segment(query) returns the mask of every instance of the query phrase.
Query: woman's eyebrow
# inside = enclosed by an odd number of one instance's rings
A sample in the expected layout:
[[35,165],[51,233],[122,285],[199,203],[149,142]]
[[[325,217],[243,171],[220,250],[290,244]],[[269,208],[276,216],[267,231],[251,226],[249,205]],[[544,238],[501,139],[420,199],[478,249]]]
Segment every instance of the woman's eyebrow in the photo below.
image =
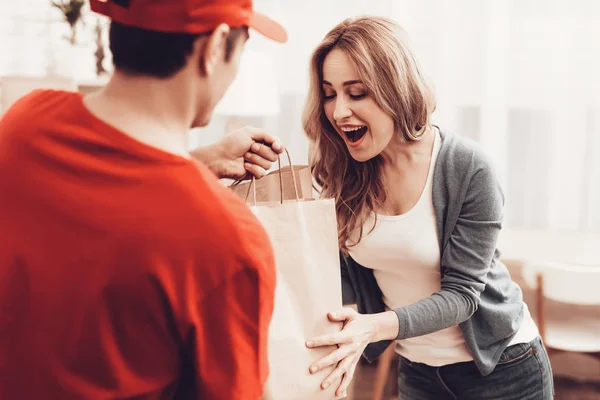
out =
[[[364,83],[360,80],[351,80],[343,83],[343,86],[347,86],[355,84],[360,84]],[[323,79],[322,84],[326,85],[333,86],[331,83]]]

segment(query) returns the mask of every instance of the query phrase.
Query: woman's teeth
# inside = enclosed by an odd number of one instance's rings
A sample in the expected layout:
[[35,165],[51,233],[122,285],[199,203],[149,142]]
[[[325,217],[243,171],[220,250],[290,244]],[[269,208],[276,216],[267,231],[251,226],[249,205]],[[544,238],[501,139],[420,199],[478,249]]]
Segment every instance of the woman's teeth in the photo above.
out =
[[342,127],[341,129],[345,134],[350,142],[356,142],[362,138],[366,133],[367,131],[367,127],[365,126],[359,126],[357,127]]
[[355,127],[351,127],[353,128],[347,127],[342,127],[341,129],[345,132],[351,132],[356,131],[365,126],[359,126]]

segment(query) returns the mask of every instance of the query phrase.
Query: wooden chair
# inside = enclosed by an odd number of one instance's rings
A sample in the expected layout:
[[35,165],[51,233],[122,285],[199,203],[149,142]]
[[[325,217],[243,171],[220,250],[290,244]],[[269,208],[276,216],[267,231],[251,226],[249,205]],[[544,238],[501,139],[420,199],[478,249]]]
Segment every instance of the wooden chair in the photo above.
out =
[[[536,287],[536,312],[538,327],[543,341],[550,354],[562,352],[586,353],[600,361],[600,308],[593,308],[596,306],[600,307],[600,266],[583,266],[553,263],[533,263],[524,268],[523,275],[528,284]],[[594,312],[590,315],[580,312],[548,312],[547,300],[567,305],[573,310],[579,305],[584,309],[592,306]]]

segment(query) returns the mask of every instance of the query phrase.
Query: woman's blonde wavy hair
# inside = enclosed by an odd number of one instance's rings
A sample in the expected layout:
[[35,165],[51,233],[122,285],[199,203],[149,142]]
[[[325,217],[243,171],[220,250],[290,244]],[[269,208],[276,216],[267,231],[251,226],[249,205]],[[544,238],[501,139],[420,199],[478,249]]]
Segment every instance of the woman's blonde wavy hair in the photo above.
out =
[[[386,192],[381,175],[381,155],[365,162],[357,162],[350,155],[344,142],[331,125],[324,112],[324,101],[322,88],[324,59],[334,49],[342,49],[356,66],[360,78],[377,105],[394,119],[395,132],[407,141],[418,140],[429,126],[431,115],[435,108],[435,95],[420,70],[417,62],[407,43],[407,36],[400,26],[388,19],[380,17],[361,17],[343,21],[330,31],[313,53],[310,64],[310,87],[303,115],[303,127],[310,141],[310,164],[312,173],[320,189],[322,197],[335,199],[336,205],[340,249],[346,253],[350,247],[357,244],[362,236],[364,223],[370,212],[382,206],[386,198]],[[360,234],[354,242],[349,244],[349,237],[358,227]]]

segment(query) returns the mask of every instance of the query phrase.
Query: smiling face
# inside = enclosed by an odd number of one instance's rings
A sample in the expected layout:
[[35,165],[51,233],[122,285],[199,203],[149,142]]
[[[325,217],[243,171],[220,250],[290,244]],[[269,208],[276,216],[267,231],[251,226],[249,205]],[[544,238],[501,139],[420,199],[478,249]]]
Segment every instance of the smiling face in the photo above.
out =
[[391,116],[381,109],[370,94],[365,84],[361,81],[355,65],[343,50],[335,48],[325,57],[323,65],[323,79],[322,84],[324,111],[330,123],[345,142],[352,157],[357,161],[364,162],[377,156],[384,150],[395,136],[394,122]]

